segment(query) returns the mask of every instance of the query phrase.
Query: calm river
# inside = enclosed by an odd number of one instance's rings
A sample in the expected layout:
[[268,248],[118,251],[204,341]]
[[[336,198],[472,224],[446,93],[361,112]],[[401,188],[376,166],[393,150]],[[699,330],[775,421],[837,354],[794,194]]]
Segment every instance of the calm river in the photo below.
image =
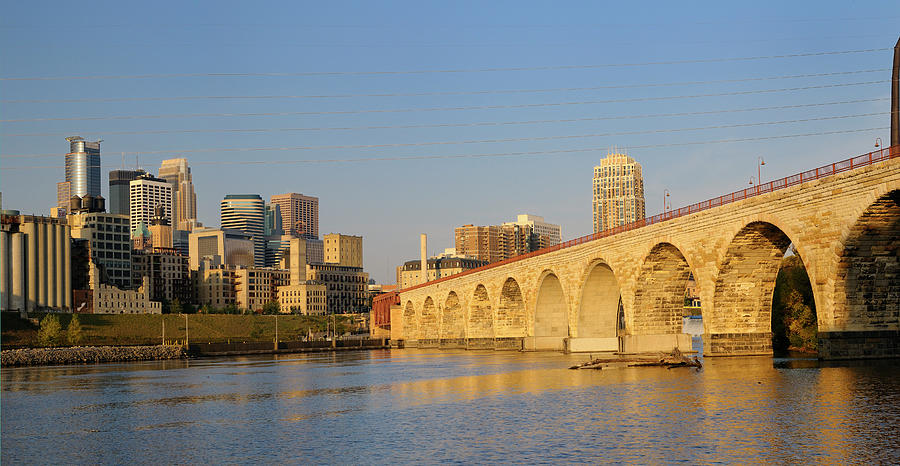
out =
[[136,363],[3,369],[0,375],[2,414],[2,464],[122,463],[444,463],[628,462],[641,463],[900,463],[900,362],[820,364],[813,360],[758,358],[707,358],[703,369],[636,368],[598,371],[571,371],[565,367],[586,360],[587,356],[541,353],[406,350],[330,353]]

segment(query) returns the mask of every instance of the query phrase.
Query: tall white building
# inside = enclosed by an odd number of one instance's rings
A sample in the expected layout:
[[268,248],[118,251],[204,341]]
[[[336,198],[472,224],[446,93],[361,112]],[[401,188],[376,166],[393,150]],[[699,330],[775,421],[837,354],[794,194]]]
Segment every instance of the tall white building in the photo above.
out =
[[165,217],[171,224],[173,217],[173,188],[172,184],[163,179],[155,177],[150,174],[146,174],[130,182],[129,187],[130,217],[130,232],[134,232],[142,222],[144,226],[150,225],[150,221],[154,214],[155,208],[159,205],[163,206]]
[[197,218],[197,205],[196,194],[193,187],[191,170],[184,158],[163,160],[157,177],[165,180],[173,185],[173,201],[174,207],[171,225],[178,230],[190,231],[198,225]]
[[641,165],[629,156],[615,152],[611,152],[594,168],[593,185],[593,229],[595,233],[634,222],[641,219],[645,218],[645,209],[644,190]]
[[543,217],[539,216],[524,214],[518,214],[516,222],[507,222],[503,225],[518,225],[531,227],[531,232],[542,238],[540,248],[557,245],[561,242],[561,226],[554,224],[546,223]]

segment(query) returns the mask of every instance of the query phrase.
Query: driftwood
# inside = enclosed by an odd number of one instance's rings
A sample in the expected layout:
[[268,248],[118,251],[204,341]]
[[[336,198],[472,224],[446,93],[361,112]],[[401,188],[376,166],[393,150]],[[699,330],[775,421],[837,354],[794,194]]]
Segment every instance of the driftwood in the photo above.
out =
[[597,358],[581,364],[569,367],[569,369],[586,369],[601,370],[605,367],[616,366],[623,367],[665,367],[669,369],[676,367],[694,367],[699,370],[702,366],[697,357],[689,358],[685,356],[676,348],[670,353],[661,353],[656,357]]

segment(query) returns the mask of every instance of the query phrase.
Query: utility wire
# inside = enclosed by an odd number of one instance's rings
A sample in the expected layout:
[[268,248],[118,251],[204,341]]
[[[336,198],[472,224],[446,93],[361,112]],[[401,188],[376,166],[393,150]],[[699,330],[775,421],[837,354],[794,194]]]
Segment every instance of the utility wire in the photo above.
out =
[[[366,149],[452,145],[518,142],[528,142],[573,139],[629,135],[671,133],[678,132],[761,126],[862,117],[866,116],[885,115],[885,111],[863,114],[762,122],[682,128],[599,133],[572,135],[548,136],[540,136],[453,141],[435,141],[411,143],[400,143],[345,145],[278,147],[212,148],[123,152],[123,154],[136,155],[202,153],[284,151],[296,151],[345,149]],[[58,157],[60,154],[2,154],[1,158],[27,158]]]
[[257,96],[190,96],[168,97],[134,97],[110,98],[52,99],[16,99],[0,100],[3,103],[77,103],[100,102],[118,102],[188,100],[288,98],[295,99],[328,99],[351,98],[384,97],[462,96],[469,95],[514,94],[588,91],[615,89],[662,87],[717,84],[789,79],[803,79],[819,77],[839,76],[892,71],[889,68],[809,74],[759,77],[718,80],[670,82],[664,83],[645,83],[583,87],[540,88],[536,89],[509,89],[462,91],[446,91],[403,93],[332,94],[328,95]]
[[[336,163],[359,162],[420,160],[475,158],[506,157],[533,156],[604,151],[609,147],[592,147],[586,148],[560,150],[471,154],[371,157],[320,159],[261,160],[221,161],[192,161],[191,165],[263,165],[317,163]],[[890,127],[872,127],[866,128],[770,136],[683,142],[679,143],[666,143],[628,146],[629,149],[648,149],[669,147],[759,141],[818,136],[885,130]],[[5,167],[4,170],[64,168],[58,165],[28,166]],[[103,168],[115,168],[119,165],[104,165]]]
[[[766,107],[699,112],[688,112],[657,114],[565,119],[509,121],[491,122],[451,123],[409,125],[384,125],[345,127],[309,127],[201,129],[166,130],[120,131],[98,131],[105,135],[142,135],[240,133],[304,132],[315,131],[346,131],[392,129],[452,128],[463,127],[501,126],[565,123],[610,120],[714,114],[719,113],[798,108],[831,105],[845,102]],[[59,136],[61,132],[50,132],[48,133],[9,133],[0,135],[4,137],[46,137]],[[877,115],[883,114],[880,112],[862,114],[794,120],[788,122],[811,121]],[[886,101],[890,98],[864,99],[861,101]],[[86,131],[69,130],[65,133],[85,133]],[[720,128],[721,126],[704,127],[704,129]],[[761,123],[752,123],[748,126],[755,126]]]
[[[3,103],[100,103],[123,102],[170,101],[224,100],[266,100],[289,99],[307,99],[315,97],[307,95],[223,95],[221,96],[186,96],[164,97],[145,97],[78,99],[22,99],[0,100]],[[890,80],[850,83],[843,83],[783,89],[787,91],[872,84],[890,82]],[[541,92],[614,88],[629,87],[629,85],[616,86],[585,88],[531,89],[519,90],[502,90],[497,92]],[[702,94],[701,97],[708,96],[737,95],[747,93],[776,92],[781,90],[753,90],[734,93]],[[422,94],[372,94],[368,96],[391,97],[398,97],[416,95],[455,95],[450,92],[446,94],[424,93]],[[495,93],[495,91],[477,91],[473,94],[487,93]],[[457,95],[465,95],[464,91]],[[345,97],[353,97],[351,94]]]
[[[97,117],[69,117],[47,118],[13,119],[0,119],[0,122],[74,121],[90,121],[113,120],[186,118],[229,117],[291,116],[305,115],[309,112],[258,112],[256,113],[201,113],[179,114],[135,115],[120,115]],[[862,99],[830,102],[766,107],[731,109],[691,112],[635,115],[626,115],[606,117],[575,119],[547,120],[535,120],[534,123],[606,120],[613,119],[663,117],[714,114],[723,113],[786,109],[885,101],[891,98],[884,98]],[[339,130],[432,127],[441,127],[446,125],[444,124],[430,125],[371,126],[351,127],[335,127],[309,128],[309,130]],[[22,134],[10,134],[6,136],[27,136],[43,134],[52,135],[57,133],[24,133]],[[467,126],[480,124],[446,124],[448,126]],[[519,122],[513,122],[505,123],[501,122],[496,124],[519,124]],[[491,125],[494,123],[487,123],[484,125]],[[532,123],[528,121],[521,124]]]
[[296,77],[329,76],[386,75],[449,73],[468,73],[522,71],[570,70],[663,65],[711,63],[776,59],[868,53],[893,50],[890,48],[875,48],[869,49],[834,51],[826,51],[763,56],[671,60],[630,63],[619,63],[580,65],[565,65],[522,67],[501,67],[457,69],[404,70],[392,71],[339,71],[293,72],[239,73],[183,73],[128,75],[68,76],[44,77],[1,77],[2,81],[82,80],[109,79],[152,79],[194,77]]

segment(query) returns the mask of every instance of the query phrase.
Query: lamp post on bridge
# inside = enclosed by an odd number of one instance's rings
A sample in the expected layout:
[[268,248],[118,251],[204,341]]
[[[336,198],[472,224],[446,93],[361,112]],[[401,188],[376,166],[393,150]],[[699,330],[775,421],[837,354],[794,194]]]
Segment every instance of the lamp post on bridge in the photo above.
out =
[[875,149],[879,149],[881,147],[882,143],[882,141],[880,137],[876,137],[875,145]]
[[669,208],[668,198],[670,197],[670,193],[668,189],[664,189],[664,209],[663,213],[666,214]]
[[765,164],[764,160],[763,160],[762,156],[758,156],[758,163],[757,167],[758,169],[757,181],[757,185],[758,185],[762,184],[761,173],[761,166],[764,166]]

